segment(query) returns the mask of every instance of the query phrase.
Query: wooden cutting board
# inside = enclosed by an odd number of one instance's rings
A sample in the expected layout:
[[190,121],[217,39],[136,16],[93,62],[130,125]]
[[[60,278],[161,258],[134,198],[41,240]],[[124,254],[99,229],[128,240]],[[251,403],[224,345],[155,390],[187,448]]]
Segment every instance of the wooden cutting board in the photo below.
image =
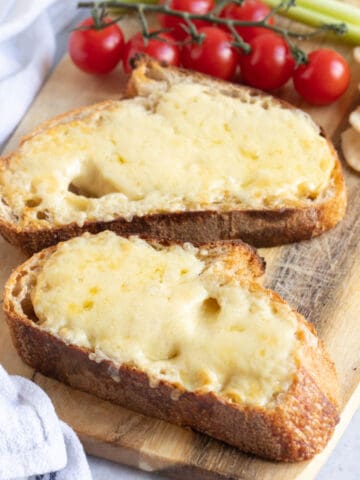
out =
[[[266,285],[276,290],[313,323],[336,364],[344,400],[341,420],[331,441],[325,451],[310,461],[297,464],[283,464],[258,459],[198,433],[138,414],[63,385],[57,381],[47,378],[23,364],[14,351],[2,313],[0,319],[0,361],[10,373],[24,375],[42,387],[50,396],[60,417],[70,424],[79,435],[88,453],[149,471],[156,471],[175,478],[266,480],[312,479],[326,460],[346,427],[360,402],[360,361],[360,329],[358,325],[360,309],[360,177],[344,165],[349,198],[349,204],[345,220],[333,230],[313,240],[279,248],[260,250],[267,262]],[[65,57],[44,86],[6,148],[7,152],[15,148],[20,137],[41,122],[64,111],[108,98],[118,98],[125,80],[120,69],[105,77],[94,77],[83,74]],[[325,128],[339,147],[339,134],[347,125],[348,114],[360,101],[357,85],[360,80],[360,67],[352,61],[351,47],[336,46],[350,61],[353,75],[351,87],[345,96],[331,107],[313,108],[300,101],[290,86],[281,95],[307,111]],[[25,259],[22,255],[0,238],[1,288],[12,269]],[[127,21],[126,30],[133,30],[134,25]]]

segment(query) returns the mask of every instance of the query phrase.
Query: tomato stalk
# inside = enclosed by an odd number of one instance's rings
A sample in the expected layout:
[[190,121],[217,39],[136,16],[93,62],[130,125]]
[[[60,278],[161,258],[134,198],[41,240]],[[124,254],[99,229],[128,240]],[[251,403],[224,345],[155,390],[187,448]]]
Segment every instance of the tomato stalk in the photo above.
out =
[[[274,7],[264,19],[259,21],[246,21],[229,18],[222,18],[217,15],[217,7],[212,11],[206,14],[199,14],[186,12],[170,8],[169,3],[158,4],[134,3],[118,0],[120,1],[82,2],[77,3],[79,8],[116,8],[120,7],[128,11],[135,11],[138,15],[141,23],[143,36],[145,41],[154,38],[162,39],[158,36],[162,33],[169,33],[168,30],[160,30],[157,32],[150,32],[145,13],[159,13],[181,18],[186,25],[188,31],[190,36],[190,41],[201,44],[204,40],[203,35],[199,34],[194,21],[200,20],[213,24],[227,27],[233,34],[234,38],[233,45],[248,54],[251,50],[251,45],[245,41],[237,31],[235,27],[259,27],[264,28],[279,34],[286,40],[290,47],[293,56],[297,64],[302,64],[307,62],[307,56],[305,52],[293,42],[293,38],[302,40],[310,38],[325,31],[329,31],[339,34],[344,34],[347,30],[346,26],[343,22],[334,23],[334,22],[318,25],[313,31],[305,33],[291,30],[268,23],[268,19],[276,13],[281,12],[288,12],[295,8],[295,0],[274,0]],[[115,18],[111,23],[116,24],[124,15]],[[222,6],[232,2],[234,0],[222,0]],[[107,23],[104,28],[109,25]]]
[[[326,24],[331,24],[335,22],[346,22],[346,29],[341,37],[342,40],[352,44],[360,45],[360,10],[358,7],[335,0],[297,0],[295,5],[291,8],[281,8],[276,12],[293,20],[303,23],[312,27],[320,27]],[[275,7],[279,5],[279,0],[262,0],[271,7]],[[333,31],[329,27],[328,31]],[[335,30],[333,33],[337,33]]]
[[105,8],[103,7],[100,9],[96,8],[92,8],[91,12],[91,16],[92,16],[94,22],[94,26],[95,30],[101,30],[103,22],[103,20],[105,16]]

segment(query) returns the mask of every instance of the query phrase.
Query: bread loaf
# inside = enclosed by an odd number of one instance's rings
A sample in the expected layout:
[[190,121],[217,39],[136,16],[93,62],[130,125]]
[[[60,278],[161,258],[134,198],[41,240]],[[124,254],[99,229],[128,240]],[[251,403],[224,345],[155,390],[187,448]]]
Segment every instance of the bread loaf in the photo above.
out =
[[123,235],[133,234],[196,243],[240,238],[255,246],[272,246],[311,238],[334,226],[344,215],[346,203],[345,189],[339,161],[332,144],[307,114],[267,94],[245,87],[222,82],[200,75],[162,66],[152,60],[142,59],[130,78],[126,98],[116,101],[107,101],[62,115],[41,126],[22,140],[18,149],[0,161],[0,231],[3,236],[29,254],[87,231],[95,233],[107,228]]
[[13,272],[5,288],[4,308],[14,344],[23,360],[37,370],[77,388],[137,411],[206,433],[248,452],[274,460],[299,461],[310,458],[326,445],[338,420],[338,386],[334,366],[312,327],[277,294],[262,287],[256,279],[263,271],[263,263],[251,248],[240,242],[209,244],[200,248],[187,244],[167,244],[142,240],[137,237],[123,238],[106,231],[96,235],[86,234],[37,253]]

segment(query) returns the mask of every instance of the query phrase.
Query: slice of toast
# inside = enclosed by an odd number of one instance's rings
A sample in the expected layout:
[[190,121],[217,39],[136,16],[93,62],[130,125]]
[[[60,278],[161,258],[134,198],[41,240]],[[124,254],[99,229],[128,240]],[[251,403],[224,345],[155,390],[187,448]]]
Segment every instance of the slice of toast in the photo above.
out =
[[250,247],[240,242],[228,242],[196,248],[189,244],[167,244],[142,240],[137,237],[124,238],[107,231],[94,235],[86,234],[37,253],[13,272],[5,287],[4,309],[15,347],[24,361],[37,370],[72,386],[137,411],[206,433],[248,452],[271,459],[286,461],[300,461],[310,458],[326,445],[338,421],[338,386],[335,369],[313,327],[273,291],[264,289],[255,279],[263,273],[263,262]]
[[198,243],[239,238],[257,247],[272,246],[311,238],[334,226],[345,215],[346,193],[338,157],[330,141],[307,114],[267,94],[242,86],[237,86],[178,69],[165,67],[152,60],[141,58],[129,81],[126,98],[116,101],[109,101],[64,114],[42,125],[22,140],[18,150],[0,161],[0,231],[4,237],[27,253],[32,253],[43,248],[87,231],[95,233],[108,228],[122,235],[137,235]]

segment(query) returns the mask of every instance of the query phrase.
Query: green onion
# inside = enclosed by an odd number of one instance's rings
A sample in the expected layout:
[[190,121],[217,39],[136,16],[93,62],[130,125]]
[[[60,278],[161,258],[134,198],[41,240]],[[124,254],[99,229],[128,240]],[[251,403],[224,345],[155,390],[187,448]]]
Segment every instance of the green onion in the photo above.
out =
[[360,25],[360,8],[345,2],[334,0],[297,0],[296,2],[297,6],[306,8],[311,10],[320,12],[332,17],[336,20],[348,22],[355,25]]
[[[297,0],[297,6],[292,7],[287,10],[280,10],[278,13],[291,19],[313,27],[320,27],[325,24],[329,24],[346,22],[347,29],[346,33],[339,35],[332,35],[332,37],[353,44],[360,45],[360,10],[358,7],[335,0]],[[271,7],[275,7],[279,5],[279,0],[262,0]]]

